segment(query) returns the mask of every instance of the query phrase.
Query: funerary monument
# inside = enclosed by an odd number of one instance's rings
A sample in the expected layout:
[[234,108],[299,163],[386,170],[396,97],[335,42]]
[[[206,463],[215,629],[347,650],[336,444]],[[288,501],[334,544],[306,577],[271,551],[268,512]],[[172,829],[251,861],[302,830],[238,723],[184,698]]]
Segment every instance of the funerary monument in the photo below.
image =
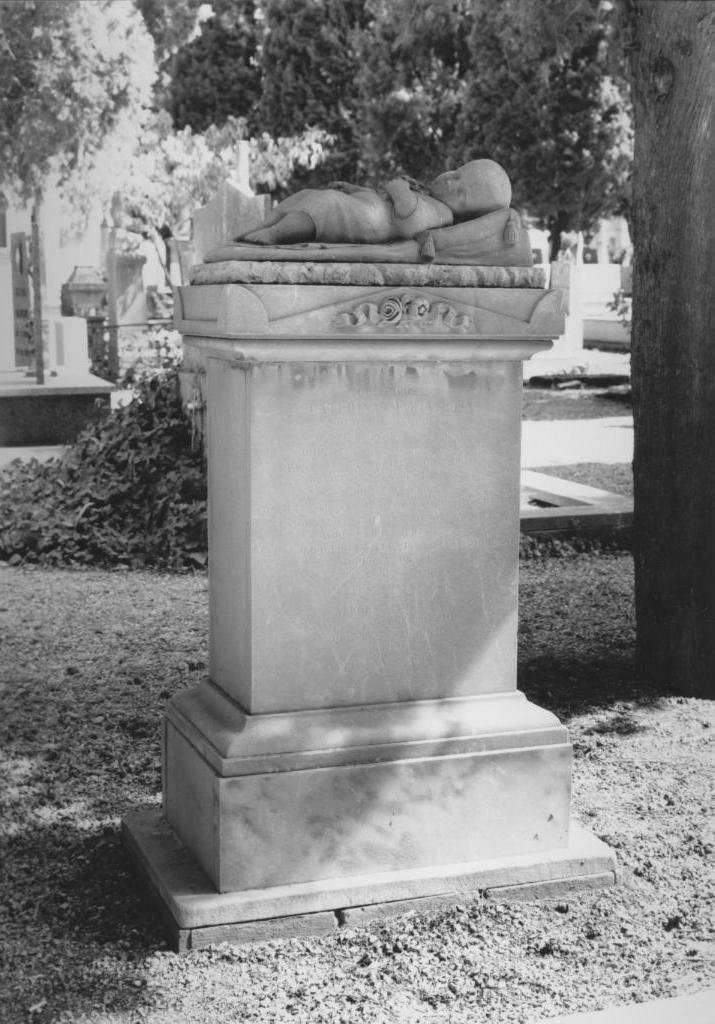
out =
[[338,183],[321,207],[320,193],[298,193],[242,238],[210,251],[178,294],[177,318],[189,359],[208,366],[210,677],[173,698],[166,711],[163,808],[129,814],[124,822],[126,841],[154,889],[178,948],[328,930],[385,909],[429,908],[437,901],[476,894],[547,893],[613,882],[616,863],[608,847],[570,821],[571,749],[565,727],[515,689],[522,363],[563,331],[560,293],[546,290],[515,211],[505,173],[488,160],[438,178],[427,191],[409,180],[373,192]]

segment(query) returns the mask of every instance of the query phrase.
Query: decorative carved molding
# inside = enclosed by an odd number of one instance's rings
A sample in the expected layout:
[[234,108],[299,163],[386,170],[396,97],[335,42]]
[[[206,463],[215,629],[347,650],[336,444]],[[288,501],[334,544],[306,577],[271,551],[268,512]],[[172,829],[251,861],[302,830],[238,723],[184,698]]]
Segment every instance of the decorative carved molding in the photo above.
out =
[[418,294],[404,293],[385,297],[379,302],[361,301],[350,310],[337,313],[331,321],[332,327],[356,330],[388,329],[405,332],[424,330],[432,333],[464,331],[474,327],[473,317],[441,299],[434,301],[427,297]]
[[545,285],[545,270],[541,267],[454,266],[433,264],[415,265],[409,264],[349,263],[272,262],[226,260],[193,266],[189,278],[194,285],[239,283],[250,284],[308,284],[406,287],[474,287],[543,289]]

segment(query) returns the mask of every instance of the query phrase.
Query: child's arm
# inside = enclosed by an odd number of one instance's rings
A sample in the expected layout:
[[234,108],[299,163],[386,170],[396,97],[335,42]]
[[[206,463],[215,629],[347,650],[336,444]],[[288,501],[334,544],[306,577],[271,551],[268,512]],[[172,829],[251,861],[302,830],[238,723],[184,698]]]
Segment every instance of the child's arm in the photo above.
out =
[[400,178],[386,183],[383,189],[393,203],[393,228],[399,237],[406,238],[413,237],[426,230],[453,224],[453,213],[447,205],[423,192],[413,189],[410,179]]
[[402,219],[409,217],[416,211],[418,203],[417,194],[413,191],[409,182],[404,178],[397,178],[385,183],[384,188],[392,202],[396,217]]

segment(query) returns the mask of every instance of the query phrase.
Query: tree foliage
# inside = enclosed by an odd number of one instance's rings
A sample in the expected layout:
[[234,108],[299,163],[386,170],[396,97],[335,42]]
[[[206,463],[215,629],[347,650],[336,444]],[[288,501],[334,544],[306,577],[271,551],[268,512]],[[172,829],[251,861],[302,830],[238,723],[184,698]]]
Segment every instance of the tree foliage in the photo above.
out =
[[453,136],[457,117],[462,106],[465,83],[471,57],[467,44],[471,2],[464,0],[368,0],[369,22],[356,40],[359,57],[354,123],[358,141],[360,172],[372,182],[402,172],[427,180],[444,170],[453,146]]
[[261,54],[262,87],[259,114],[261,128],[274,135],[286,135],[317,124],[334,133],[342,128],[345,118],[344,105],[350,94],[355,73],[355,55],[351,44],[352,8],[358,6],[348,2],[334,3],[329,0],[267,0],[264,11],[265,31]]
[[136,383],[134,401],[112,412],[102,423],[87,428],[59,459],[15,463],[0,472],[0,558],[12,564],[156,566],[176,571],[206,565],[207,532],[206,519],[206,469],[202,452],[191,448],[191,427],[182,409],[177,372],[170,370],[162,374],[143,377]]
[[505,165],[512,179],[515,201],[552,229],[552,234],[575,228],[588,229],[596,219],[622,207],[626,199],[631,145],[628,92],[624,74],[612,60],[613,14],[600,0],[547,0],[537,5],[520,0],[473,0],[368,0],[373,19],[359,41],[361,52],[357,125],[361,166],[371,179],[402,172],[429,178],[445,167],[486,155]]
[[[168,106],[175,125],[179,129],[189,126],[195,131],[203,131],[212,126],[220,126],[229,118],[244,117],[250,130],[255,133],[259,127],[257,111],[261,95],[261,78],[257,55],[263,32],[262,22],[257,19],[256,4],[251,0],[223,0],[220,4],[214,3],[214,14],[203,22],[197,35],[177,51],[173,64]],[[278,134],[294,134],[301,129],[295,125],[291,131]]]
[[610,49],[612,33],[609,10],[598,0],[566,4],[561,0],[547,0],[539,5],[538,19],[533,6],[514,0],[497,5],[482,0],[476,7],[469,44],[475,59],[467,79],[467,86],[455,141],[455,157],[461,159],[489,155],[508,168],[517,200],[550,229],[555,249],[560,231],[590,228],[597,218],[622,210],[625,204],[631,157],[631,137],[628,96],[624,77],[613,77]]
[[99,0],[91,4],[70,0],[43,3],[36,0],[0,1],[0,182],[23,200],[33,199],[31,276],[33,296],[33,330],[38,384],[44,382],[42,329],[41,325],[40,210],[43,191],[51,177],[63,184],[70,174],[89,170],[105,140],[123,118],[138,116],[149,101],[154,77],[153,46],[142,19],[130,0]]
[[[293,177],[291,189],[341,177],[373,182],[401,172],[425,179],[474,156],[490,156],[504,164],[513,179],[515,200],[551,229],[555,246],[559,231],[589,228],[597,218],[621,209],[627,201],[631,143],[627,76],[616,59],[614,5],[604,0],[501,0],[496,4],[491,0],[216,0],[224,13],[204,24],[201,37],[184,50],[202,55],[199,63],[183,62],[181,121],[198,128],[227,116],[233,81],[249,83],[231,103],[243,103],[250,128],[276,137],[319,126],[334,137],[331,153],[317,171]],[[222,72],[213,78],[212,59]],[[248,102],[258,92],[261,101]]]
[[257,191],[274,191],[285,187],[297,168],[310,169],[320,163],[331,137],[319,130],[308,130],[296,136],[274,139],[265,133],[249,140],[246,119],[229,118],[219,127],[211,126],[203,132],[193,132],[191,128],[175,129],[167,112],[161,111],[149,119],[137,137],[129,139],[120,130],[114,133],[97,156],[92,170],[70,176],[65,185],[65,196],[78,221],[85,220],[97,203],[104,207],[116,227],[123,229],[114,240],[129,249],[136,248],[143,237],[151,240],[168,276],[166,238],[190,236],[190,218],[195,210],[209,201],[224,181],[239,177],[239,144],[244,140],[249,147],[250,185]]
[[264,36],[260,55],[261,99],[256,118],[261,130],[273,136],[287,136],[313,128],[319,128],[329,133],[334,141],[320,166],[308,171],[299,169],[291,183],[291,188],[321,185],[334,178],[354,177],[358,155],[356,145],[354,114],[359,57],[355,42],[359,36],[364,15],[362,0],[266,0],[264,11]]
[[159,65],[163,65],[167,60],[196,35],[199,19],[199,11],[205,0],[134,0],[135,5],[143,17],[146,27],[154,42],[156,57]]
[[77,168],[87,168],[122,116],[138,114],[150,101],[154,76],[153,47],[142,19],[130,0],[98,0],[90,4],[75,0],[53,0],[52,4],[31,0],[0,0],[0,51],[3,59],[0,74],[0,179],[23,198],[29,198],[54,174],[61,180]]

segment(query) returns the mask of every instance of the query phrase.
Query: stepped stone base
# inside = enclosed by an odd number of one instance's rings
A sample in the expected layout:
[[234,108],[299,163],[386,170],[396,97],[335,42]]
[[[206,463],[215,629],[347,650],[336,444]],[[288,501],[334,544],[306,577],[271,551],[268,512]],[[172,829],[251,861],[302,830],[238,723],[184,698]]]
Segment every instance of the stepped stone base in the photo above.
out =
[[604,844],[570,826],[571,748],[564,725],[516,691],[521,366],[524,360],[548,347],[563,326],[561,293],[541,290],[530,267],[391,268],[362,262],[323,269],[232,261],[202,268],[178,294],[177,315],[192,369],[206,365],[208,385],[209,532],[211,553],[209,679],[172,697],[165,716],[163,812],[127,816],[126,841],[158,896],[173,941],[179,948],[324,932],[382,914],[432,908],[482,893],[518,898],[613,882],[616,862]]
[[429,912],[481,895],[504,900],[554,897],[570,891],[613,884],[616,879],[615,858],[606,845],[586,831],[572,824],[568,846],[561,850],[420,869],[398,870],[368,875],[276,886],[266,889],[219,893],[171,829],[158,807],[129,814],[123,819],[123,834],[128,850],[147,880],[163,916],[170,940],[178,951],[201,948],[218,942],[247,943],[330,933],[341,926],[356,927],[387,915],[411,912]]

